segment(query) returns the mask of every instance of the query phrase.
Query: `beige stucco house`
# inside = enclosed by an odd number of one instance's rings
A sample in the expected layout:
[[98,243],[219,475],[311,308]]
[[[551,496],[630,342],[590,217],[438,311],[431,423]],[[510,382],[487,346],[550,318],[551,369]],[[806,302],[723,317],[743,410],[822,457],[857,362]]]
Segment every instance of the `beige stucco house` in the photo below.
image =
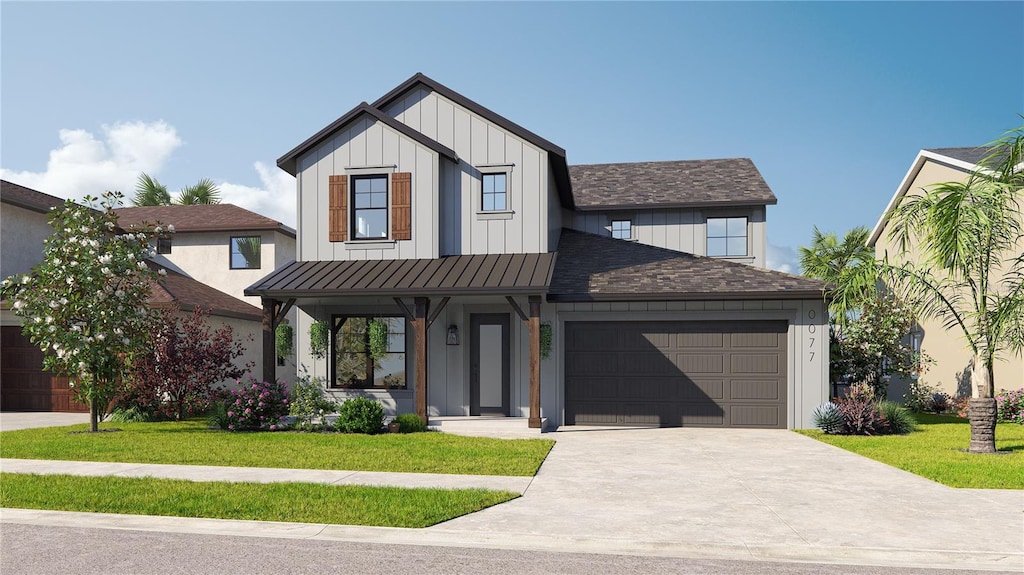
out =
[[[827,398],[827,329],[821,282],[764,269],[766,207],[777,200],[749,158],[569,166],[565,149],[419,73],[371,104],[361,103],[278,159],[278,166],[297,179],[297,261],[277,268],[244,292],[262,298],[265,322],[271,325],[283,310],[299,307],[299,361],[325,380],[331,394],[341,398],[364,394],[382,401],[390,413],[414,412],[423,417],[505,415],[533,428],[580,424],[734,427],[809,427],[811,410]],[[326,358],[313,357],[307,335],[310,321],[325,321],[331,334]],[[370,324],[387,324],[386,351],[380,356],[370,353]]]
[[[903,179],[869,237],[868,245],[874,248],[877,257],[900,261],[899,246],[888,237],[887,228],[889,217],[907,194],[919,194],[935,184],[954,181],[963,182],[989,152],[987,148],[944,148],[921,150]],[[929,355],[933,362],[920,376],[923,382],[953,396],[971,397],[970,376],[972,356],[960,332],[945,329],[938,320],[922,319],[911,334],[912,345]],[[995,390],[1024,388],[1024,358],[1010,355],[994,364]],[[898,401],[907,392],[911,379],[895,378],[889,382],[889,397]],[[1016,253],[1024,253],[1024,238],[1019,238]],[[909,257],[917,261],[917,254],[912,250]]]

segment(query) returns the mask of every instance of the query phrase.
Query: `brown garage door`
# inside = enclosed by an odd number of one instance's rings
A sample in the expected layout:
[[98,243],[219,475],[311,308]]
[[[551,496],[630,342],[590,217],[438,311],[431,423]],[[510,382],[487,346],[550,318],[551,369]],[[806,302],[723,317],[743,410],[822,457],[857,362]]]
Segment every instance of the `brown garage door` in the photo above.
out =
[[37,411],[88,412],[88,407],[73,400],[67,377],[55,377],[42,369],[42,353],[21,331],[20,327],[5,326],[0,328],[0,411]]
[[786,428],[786,321],[747,321],[743,322],[567,322],[565,332],[565,387],[567,424],[776,428]]

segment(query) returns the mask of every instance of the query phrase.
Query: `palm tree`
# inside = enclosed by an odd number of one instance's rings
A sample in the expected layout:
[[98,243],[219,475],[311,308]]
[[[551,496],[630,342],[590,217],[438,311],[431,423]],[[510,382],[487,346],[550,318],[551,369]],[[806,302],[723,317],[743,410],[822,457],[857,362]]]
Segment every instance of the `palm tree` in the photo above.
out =
[[971,373],[972,395],[968,412],[971,428],[970,453],[995,453],[996,405],[994,363],[1004,353],[1020,353],[1024,343],[1024,254],[1017,253],[1022,238],[1021,209],[1024,150],[1024,125],[987,146],[990,152],[964,182],[941,183],[919,195],[906,197],[890,219],[890,237],[898,242],[901,255],[906,256],[912,249],[918,251],[920,262],[916,264],[909,260],[901,266],[887,266],[886,270],[894,287],[902,292],[922,316],[941,320],[947,329],[961,332],[973,356]]
[[816,226],[813,231],[812,243],[809,247],[801,246],[799,250],[801,268],[805,276],[823,280],[832,285],[827,293],[832,297],[829,308],[835,322],[840,326],[845,326],[852,315],[863,307],[864,303],[876,297],[877,271],[876,258],[873,250],[866,245],[870,231],[865,227],[857,227],[847,232],[841,243],[834,232],[822,233]]
[[205,178],[193,185],[182,188],[178,196],[173,201],[165,185],[164,185],[144,172],[139,177],[136,186],[136,192],[132,199],[132,205],[137,206],[159,206],[176,204],[181,205],[214,204],[220,203],[220,191],[218,187],[211,179]]

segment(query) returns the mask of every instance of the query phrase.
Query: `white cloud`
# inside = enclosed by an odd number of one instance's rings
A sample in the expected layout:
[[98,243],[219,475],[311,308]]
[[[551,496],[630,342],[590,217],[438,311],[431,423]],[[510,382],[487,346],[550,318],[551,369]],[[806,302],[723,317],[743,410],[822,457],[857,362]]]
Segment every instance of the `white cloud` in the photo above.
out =
[[17,171],[0,168],[1,178],[59,197],[79,199],[86,195],[98,196],[105,190],[119,190],[130,193],[140,172],[158,173],[171,155],[182,143],[174,127],[163,121],[147,122],[135,121],[102,126],[102,139],[98,139],[93,133],[80,129],[62,129],[59,133],[61,145],[50,153],[46,168],[44,172]]
[[259,188],[225,182],[218,182],[221,192],[222,202],[234,204],[260,214],[277,220],[294,228],[296,220],[296,193],[295,178],[287,173],[260,162],[255,162],[254,167],[260,179],[261,184]]
[[787,246],[779,246],[768,243],[766,257],[766,265],[770,269],[793,274],[799,274],[799,266],[797,254],[794,248]]

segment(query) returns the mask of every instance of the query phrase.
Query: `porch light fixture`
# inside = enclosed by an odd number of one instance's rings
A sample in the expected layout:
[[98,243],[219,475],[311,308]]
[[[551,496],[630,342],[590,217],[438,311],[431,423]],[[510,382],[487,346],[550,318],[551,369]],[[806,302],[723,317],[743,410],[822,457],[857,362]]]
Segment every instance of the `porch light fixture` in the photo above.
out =
[[458,327],[455,325],[449,325],[447,332],[447,337],[446,341],[447,345],[454,345],[456,346],[460,344],[459,338]]

